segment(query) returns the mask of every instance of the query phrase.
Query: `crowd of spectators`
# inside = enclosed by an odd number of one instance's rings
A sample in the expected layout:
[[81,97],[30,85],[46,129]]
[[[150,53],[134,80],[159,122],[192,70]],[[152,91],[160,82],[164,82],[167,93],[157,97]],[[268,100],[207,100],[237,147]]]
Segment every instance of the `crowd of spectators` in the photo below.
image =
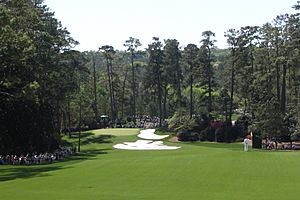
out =
[[[119,123],[117,123],[113,125],[111,124],[112,122],[108,123],[111,125],[107,127],[122,128],[155,128],[159,127],[159,117],[155,116],[141,115],[136,115],[135,117],[133,116],[129,116],[127,117],[127,121],[123,121]],[[167,122],[165,121],[162,123],[164,124]],[[135,124],[134,121],[134,117],[135,119]]]
[[138,117],[140,124],[141,127],[139,128],[157,128],[159,125],[159,117],[155,116],[141,115],[142,116],[138,116]]
[[263,149],[274,150],[296,150],[297,148],[298,147],[294,144],[291,145],[290,143],[284,143],[275,141],[273,140],[267,139],[262,141],[262,147]]
[[[159,124],[160,118],[156,116],[142,115],[138,115],[134,118],[136,118],[137,125],[131,128],[158,128],[159,126]],[[162,121],[162,126],[166,126],[167,125],[167,121],[165,120]]]
[[43,164],[47,164],[51,163],[56,160],[62,160],[69,156],[74,154],[75,152],[76,154],[76,148],[65,147],[61,147],[52,153],[45,152],[47,153],[30,153],[18,155],[0,155],[0,165],[8,164],[9,165],[24,165]]

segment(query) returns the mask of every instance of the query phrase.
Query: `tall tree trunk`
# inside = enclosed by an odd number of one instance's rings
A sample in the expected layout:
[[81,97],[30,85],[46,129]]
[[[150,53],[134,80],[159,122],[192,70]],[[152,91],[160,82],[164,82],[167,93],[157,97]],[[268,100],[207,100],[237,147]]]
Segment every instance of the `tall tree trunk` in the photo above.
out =
[[[294,90],[295,100],[294,104],[296,108],[297,107],[299,102],[297,101],[299,100],[298,93],[298,87],[300,86],[297,86],[296,73],[296,68],[294,65],[293,70],[293,80]],[[299,111],[299,115],[300,117],[300,113]]]
[[[277,99],[279,103],[281,101],[280,90],[280,66],[278,62],[277,61],[276,68],[276,83]],[[276,49],[276,56],[278,59],[279,55],[279,48],[277,44]]]
[[229,121],[228,112],[228,99],[226,96],[224,99],[224,106],[225,116],[225,120],[226,122]]
[[192,118],[194,105],[193,100],[193,77],[192,70],[191,68],[190,81],[190,118]]
[[162,125],[162,94],[161,79],[161,73],[159,68],[158,76],[157,85],[158,89],[157,87],[158,91],[158,96],[159,112],[159,127],[163,126]]
[[110,99],[110,103],[111,113],[112,121],[114,121],[113,117],[114,118],[113,100],[113,96],[112,91],[113,93],[112,88],[112,83],[110,71],[110,64],[108,60],[108,57],[107,59],[107,69],[108,79],[109,89]]
[[251,58],[250,57],[251,60],[251,75],[253,79],[254,75],[254,59],[253,52],[253,48],[252,41],[250,44],[251,48],[250,46],[251,50],[250,54]]
[[81,148],[81,135],[82,119],[82,98],[80,93],[79,108],[79,125],[78,140],[78,152],[80,152]]
[[96,79],[96,67],[95,56],[93,53],[93,82],[94,98],[94,107],[95,121],[97,124],[98,120],[98,114],[97,99],[97,94]]
[[133,100],[132,105],[132,109],[133,121],[135,125],[136,123],[136,90],[135,75],[134,60],[133,61],[134,56],[133,49],[131,52],[131,59],[132,75],[132,102]]
[[[251,84],[255,83],[254,82],[255,77],[254,74],[255,69],[254,68],[254,63],[253,48],[252,43],[250,44],[251,46]],[[250,96],[248,104],[248,109],[251,110],[252,106],[252,102],[254,98],[254,91],[253,87],[250,87]],[[245,116],[246,109],[244,110],[244,114]],[[247,101],[245,99],[245,105]]]
[[270,60],[270,53],[268,50],[268,59],[267,63],[268,67],[269,81],[269,83],[272,83],[273,81],[272,66],[272,64]]
[[208,95],[209,93],[208,100],[208,112],[210,113],[212,110],[212,85],[211,81],[212,77],[211,62],[211,51],[208,45]]
[[56,100],[56,104],[57,110],[56,115],[57,121],[57,125],[56,129],[57,133],[61,134],[61,111],[59,103],[59,100]]
[[62,112],[62,124],[64,132],[65,135],[67,133],[65,132],[67,129],[67,109],[64,105],[64,108]]
[[281,102],[280,106],[281,104],[281,112],[284,113],[285,113],[286,109],[286,80],[287,66],[285,63],[283,66],[282,84]]
[[177,97],[177,108],[181,108],[182,107],[181,103],[182,104],[181,86],[181,72],[179,62],[177,59],[176,68],[176,77],[177,85],[176,83],[177,87],[176,89],[177,95],[176,93]]
[[229,114],[229,119],[230,123],[232,121],[232,117],[233,103],[234,90],[234,86],[235,82],[234,83],[235,75],[235,51],[234,49],[232,50],[233,56],[232,55],[233,59],[231,73],[231,83],[230,98]]
[[68,110],[67,108],[68,112],[68,130],[69,138],[71,138],[71,117],[70,102],[70,97],[68,97],[68,104],[67,102],[68,106],[67,104]]
[[167,103],[167,95],[168,93],[167,84],[164,84],[164,91],[163,106],[163,120],[164,120],[168,117],[167,110],[167,105],[166,107]]
[[247,99],[245,97],[244,102],[244,109],[243,114],[245,117],[246,113],[248,104],[247,103]]
[[113,75],[113,71],[112,60],[110,60],[110,71],[111,79],[112,95],[113,111],[112,115],[113,117],[113,123],[115,123],[117,118],[117,109],[116,105],[115,90],[114,79]]
[[291,80],[291,72],[290,65],[287,66],[288,70],[288,90],[290,91],[292,87]]
[[122,101],[121,110],[121,119],[123,119],[124,115],[124,108],[125,94],[126,81],[127,79],[128,70],[126,69],[124,78],[122,88],[122,98],[121,103]]

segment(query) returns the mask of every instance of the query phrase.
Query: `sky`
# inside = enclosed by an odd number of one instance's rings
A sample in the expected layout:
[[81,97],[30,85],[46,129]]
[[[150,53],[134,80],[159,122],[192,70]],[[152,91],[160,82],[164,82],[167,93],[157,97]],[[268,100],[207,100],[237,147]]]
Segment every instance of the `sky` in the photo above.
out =
[[202,32],[209,30],[215,33],[217,42],[214,44],[219,48],[227,48],[224,32],[232,28],[238,29],[244,26],[260,26],[268,22],[272,22],[277,15],[288,13],[295,13],[294,9],[290,8],[297,3],[297,0],[44,0],[44,3],[49,7],[51,11],[55,12],[55,16],[70,33],[72,37],[80,43],[75,49],[82,51],[95,50],[104,45],[110,45],[119,50],[125,50],[124,43],[130,37],[138,38],[143,45],[141,49],[146,48],[152,41],[152,37],[159,37],[162,41],[165,39],[177,39],[182,47],[190,43],[199,45],[202,38]]

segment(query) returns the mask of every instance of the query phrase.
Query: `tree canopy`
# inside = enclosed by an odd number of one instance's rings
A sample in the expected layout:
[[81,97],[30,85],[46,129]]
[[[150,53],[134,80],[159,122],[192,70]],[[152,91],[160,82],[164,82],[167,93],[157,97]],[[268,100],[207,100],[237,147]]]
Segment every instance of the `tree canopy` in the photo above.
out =
[[[166,39],[162,41],[155,36],[146,50],[139,50],[141,43],[139,39],[131,37],[123,43],[127,51],[120,51],[109,45],[99,46],[99,51],[78,52],[72,49],[78,44],[41,0],[6,0],[0,2],[0,145],[0,153],[20,153],[38,151],[51,151],[59,146],[62,133],[75,131],[79,129],[100,128],[108,126],[141,126],[140,119],[147,116],[155,120],[158,126],[164,126],[169,122],[175,127],[194,128],[200,133],[204,128],[207,134],[214,130],[207,121],[222,120],[230,125],[238,111],[243,118],[251,119],[251,129],[262,138],[276,138],[276,140],[292,140],[298,137],[300,122],[299,100],[300,76],[300,22],[299,13],[279,15],[271,22],[267,22],[262,26],[246,26],[239,29],[230,29],[225,32],[229,48],[220,50],[215,45],[215,34],[210,30],[205,31],[199,38],[199,44],[190,44],[183,46],[175,39]],[[222,129],[211,138],[217,139],[218,134],[227,132]],[[109,120],[105,121],[103,117],[109,116]],[[232,141],[236,136],[227,137]],[[298,4],[293,7],[299,11]]]

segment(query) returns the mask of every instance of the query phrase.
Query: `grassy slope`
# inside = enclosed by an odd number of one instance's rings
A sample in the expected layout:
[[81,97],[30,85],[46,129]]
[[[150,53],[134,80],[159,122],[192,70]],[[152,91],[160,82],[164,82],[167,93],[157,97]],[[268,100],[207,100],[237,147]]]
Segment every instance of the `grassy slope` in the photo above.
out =
[[[17,166],[0,166],[0,182],[1,200],[21,199],[26,200],[36,199],[75,200],[79,199],[92,200],[98,199],[102,200],[147,199],[175,199],[197,199],[214,200],[218,199],[227,200],[244,199],[281,200],[297,199],[300,195],[300,172],[300,152],[264,152],[260,151],[242,152],[241,144],[216,144],[212,143],[190,144],[180,144],[182,149],[174,151],[129,151],[112,149],[112,143],[126,141],[134,141],[137,137],[126,133],[126,136],[107,138],[99,144],[89,144],[83,147],[83,153],[69,160],[49,165],[21,167]],[[111,133],[107,129],[105,135]]]

